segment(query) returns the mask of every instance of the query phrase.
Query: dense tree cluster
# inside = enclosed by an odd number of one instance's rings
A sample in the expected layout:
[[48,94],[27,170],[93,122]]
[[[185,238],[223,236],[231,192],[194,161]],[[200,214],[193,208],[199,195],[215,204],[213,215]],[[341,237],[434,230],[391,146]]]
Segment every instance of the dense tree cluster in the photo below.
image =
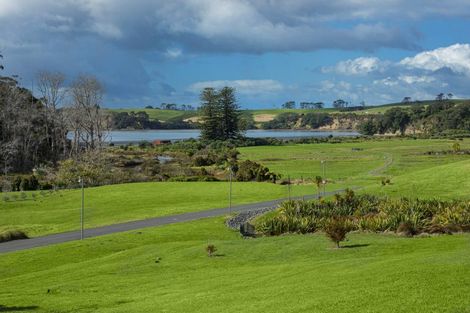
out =
[[192,123],[184,121],[181,117],[174,118],[169,120],[165,122],[161,122],[157,120],[150,119],[149,115],[144,111],[140,111],[136,112],[133,111],[129,112],[112,112],[112,128],[115,129],[188,129],[193,128],[196,126]]
[[201,138],[205,140],[223,140],[234,139],[240,137],[242,133],[240,122],[240,111],[235,96],[235,90],[230,87],[225,87],[220,90],[216,90],[212,88],[205,88],[202,92],[200,97],[201,99]]
[[332,123],[333,119],[330,114],[324,113],[313,113],[315,112],[304,114],[293,113],[287,112],[289,113],[282,113],[277,116],[272,120],[263,124],[262,127],[265,129],[282,129],[303,128],[308,127],[306,128],[316,129],[323,126],[328,125]]
[[350,104],[346,101],[341,99],[336,99],[338,100],[333,101],[333,107],[336,108],[343,108],[348,106]]
[[324,107],[324,103],[322,102],[300,102],[299,107],[300,105],[300,109],[322,109]]
[[[172,110],[191,111],[196,109],[191,105],[181,104],[181,105],[173,103],[161,103],[160,105],[160,109],[165,110]],[[150,109],[154,108],[152,106],[147,106],[146,108]],[[156,106],[155,109],[158,109]]]
[[281,107],[284,109],[295,109],[296,107],[296,102],[291,100],[292,101],[287,101],[284,103],[283,103]]
[[59,119],[60,114],[46,104],[33,96],[30,91],[19,86],[16,80],[8,77],[0,77],[0,165],[3,173],[28,171],[38,164],[58,160],[64,155],[66,148],[66,136],[67,132],[63,121]]
[[[100,107],[104,88],[94,76],[81,75],[74,80],[67,89],[65,85],[65,77],[62,73],[42,71],[38,73],[36,79],[39,98],[35,97],[31,91],[21,87],[13,77],[0,77],[0,166],[4,175],[14,172],[28,172],[37,167],[46,164],[55,165],[58,161],[70,157],[78,159],[83,152],[100,148],[104,142],[110,125],[110,118]],[[70,131],[72,135],[69,140],[67,136]]]
[[359,125],[359,131],[363,134],[368,135],[389,133],[394,133],[398,132],[403,135],[407,129],[424,132],[430,134],[440,134],[451,131],[457,131],[470,132],[470,102],[454,103],[450,101],[443,101],[439,100],[427,105],[420,104],[414,105],[410,108],[392,108],[382,115],[369,118]]

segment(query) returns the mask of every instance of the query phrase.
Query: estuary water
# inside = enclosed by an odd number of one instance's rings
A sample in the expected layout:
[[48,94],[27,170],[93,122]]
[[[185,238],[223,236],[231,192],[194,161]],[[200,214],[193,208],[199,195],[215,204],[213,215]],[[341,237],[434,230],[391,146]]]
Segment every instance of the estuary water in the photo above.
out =
[[[183,130],[128,130],[110,131],[108,137],[108,142],[119,143],[125,143],[145,141],[164,140],[180,140],[193,138],[197,139],[200,135],[200,131],[196,129],[185,129]],[[287,139],[291,138],[310,137],[325,137],[332,136],[336,137],[355,136],[360,135],[356,132],[342,131],[323,131],[301,130],[249,130],[244,134],[248,137],[257,138],[266,138],[270,137]]]

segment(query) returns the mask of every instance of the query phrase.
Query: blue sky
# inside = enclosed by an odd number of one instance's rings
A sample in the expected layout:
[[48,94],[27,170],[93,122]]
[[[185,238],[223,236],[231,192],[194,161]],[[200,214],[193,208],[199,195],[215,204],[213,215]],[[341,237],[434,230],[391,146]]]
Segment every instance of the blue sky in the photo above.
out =
[[400,0],[339,0],[335,1],[303,0],[291,1],[269,0],[176,0],[172,1],[154,0],[62,0],[24,0],[20,1],[0,0],[0,50],[4,56],[5,75],[19,74],[23,85],[29,87],[37,72],[45,69],[64,72],[71,82],[79,73],[93,74],[106,86],[105,107],[140,107],[168,102],[198,105],[199,91],[206,86],[217,87],[228,85],[236,88],[240,105],[245,108],[264,108],[279,107],[284,101],[323,101],[328,105],[338,97],[358,105],[362,100],[371,105],[400,101],[405,95],[420,100],[432,98],[439,92],[452,93],[457,97],[470,98],[470,1]]

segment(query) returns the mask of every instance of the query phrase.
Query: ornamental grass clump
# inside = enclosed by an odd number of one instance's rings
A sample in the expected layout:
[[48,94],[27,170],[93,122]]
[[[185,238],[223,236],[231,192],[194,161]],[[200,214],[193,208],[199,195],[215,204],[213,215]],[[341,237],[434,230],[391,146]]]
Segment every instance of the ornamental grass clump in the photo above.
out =
[[256,232],[270,236],[275,236],[290,233],[311,233],[321,230],[325,231],[331,227],[338,228],[340,223],[347,221],[351,229],[356,229],[361,231],[382,232],[394,232],[403,234],[407,236],[413,236],[423,233],[437,233],[446,234],[470,231],[470,200],[454,201],[425,200],[402,198],[397,199],[370,195],[355,195],[353,191],[349,190],[344,194],[337,194],[330,200],[299,201],[299,200],[282,202],[278,209],[263,216],[258,217],[255,221]]

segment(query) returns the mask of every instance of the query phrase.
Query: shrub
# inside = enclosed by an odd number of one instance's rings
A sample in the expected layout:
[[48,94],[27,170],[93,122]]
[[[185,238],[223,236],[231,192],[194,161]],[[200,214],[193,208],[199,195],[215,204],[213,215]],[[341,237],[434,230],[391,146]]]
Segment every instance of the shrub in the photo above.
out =
[[258,232],[267,235],[280,235],[286,233],[303,233],[314,232],[318,229],[326,230],[333,221],[333,227],[337,221],[344,222],[350,230],[354,229],[377,232],[392,231],[404,234],[408,236],[413,236],[423,232],[444,234],[462,231],[470,231],[470,204],[469,200],[448,202],[435,200],[412,200],[405,198],[396,199],[384,198],[368,195],[355,195],[354,192],[348,190],[344,195],[336,194],[332,200],[310,201],[285,201],[274,211],[259,217],[255,220],[255,226]]
[[8,230],[1,232],[0,233],[0,242],[5,242],[15,240],[23,239],[27,239],[29,238],[26,234],[26,233],[20,230],[12,229],[14,230]]
[[278,177],[276,174],[269,172],[269,169],[255,162],[247,160],[240,163],[237,170],[236,175],[236,181],[251,181],[255,180],[259,182],[264,181],[271,181],[275,182]]
[[419,234],[420,231],[416,223],[412,223],[414,222],[410,220],[408,220],[401,223],[400,224],[397,230],[397,232],[411,237],[416,235]]
[[213,244],[208,244],[205,249],[209,257],[212,257],[217,250],[216,246]]
[[327,237],[335,243],[337,248],[340,248],[340,242],[345,240],[347,233],[352,230],[351,222],[343,217],[334,217],[328,221],[324,226],[324,230]]

